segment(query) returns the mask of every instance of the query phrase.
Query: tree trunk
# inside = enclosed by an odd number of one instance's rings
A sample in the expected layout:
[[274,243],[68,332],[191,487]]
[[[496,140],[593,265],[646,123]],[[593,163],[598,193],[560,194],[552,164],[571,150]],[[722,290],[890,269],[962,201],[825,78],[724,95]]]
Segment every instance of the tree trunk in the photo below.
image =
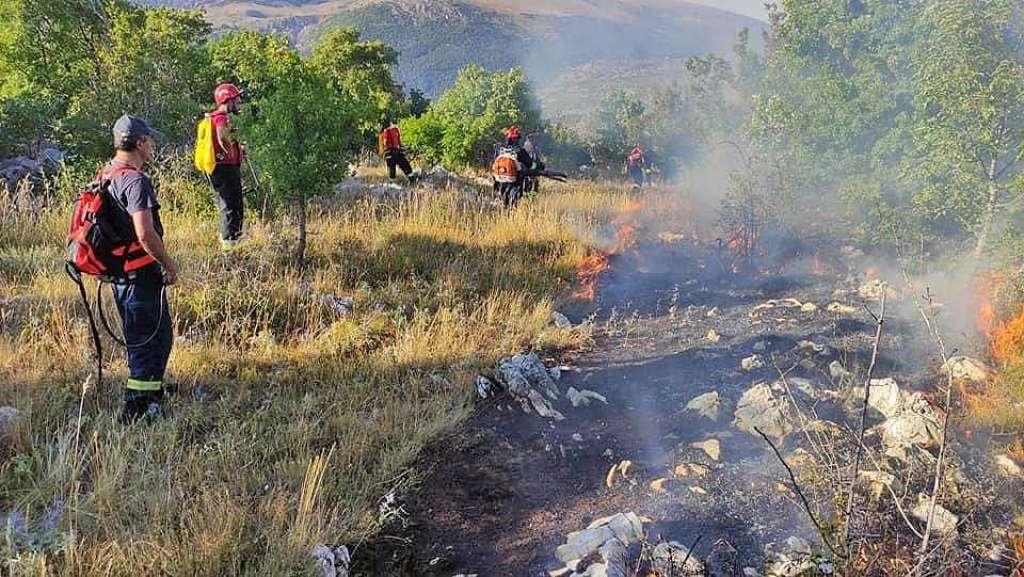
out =
[[296,264],[299,269],[303,270],[305,265],[305,261],[304,257],[307,243],[307,204],[305,194],[300,193],[298,199],[298,230],[299,236],[298,245],[296,253]]
[[[294,193],[298,195],[299,220],[298,225],[299,231],[299,240],[296,255],[296,265],[299,270],[303,272],[305,265],[305,254],[307,243],[307,190],[305,186],[301,186]],[[295,128],[295,134],[299,137],[297,145],[298,146],[299,158],[304,158],[305,146],[305,133],[301,114],[297,113],[293,115],[293,124]]]
[[996,211],[996,206],[999,199],[999,188],[996,178],[996,160],[992,159],[989,165],[988,172],[988,197],[981,225],[981,229],[977,238],[974,253],[975,263],[979,262],[987,245]]

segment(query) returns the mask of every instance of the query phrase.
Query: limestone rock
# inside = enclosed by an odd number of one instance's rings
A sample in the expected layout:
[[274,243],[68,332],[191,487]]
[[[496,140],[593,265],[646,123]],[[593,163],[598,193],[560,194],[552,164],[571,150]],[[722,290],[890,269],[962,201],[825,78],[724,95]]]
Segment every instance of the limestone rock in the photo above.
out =
[[884,379],[873,379],[869,382],[868,406],[887,418],[895,416],[901,409],[903,405],[903,395],[898,385],[894,379],[888,378]]
[[879,279],[873,279],[862,284],[857,290],[858,295],[865,300],[873,301],[877,301],[881,300],[883,294],[890,300],[895,299],[898,295],[895,289],[883,280]]
[[759,429],[767,435],[781,440],[794,430],[787,416],[787,407],[784,400],[775,397],[770,387],[763,382],[752,387],[745,392],[739,401],[734,416],[734,425],[740,429],[756,436],[755,428]]
[[[949,535],[955,532],[960,518],[937,503],[936,502],[932,519],[932,529],[938,533],[944,535]],[[918,500],[917,504],[911,512],[912,515],[923,523],[927,523],[930,506],[930,500],[928,496],[922,493],[918,495]]]
[[11,435],[16,431],[21,419],[20,412],[13,407],[8,406],[0,407],[0,438]]
[[756,370],[766,367],[763,357],[756,354],[741,360],[741,369],[746,372],[750,372]]
[[596,552],[609,541],[614,539],[627,546],[640,540],[643,536],[643,523],[635,513],[627,512],[595,520],[586,530],[569,533],[565,544],[557,548],[555,556],[571,568],[576,568],[576,562]]
[[716,439],[709,439],[704,441],[691,443],[691,447],[701,450],[707,454],[709,458],[715,461],[719,461],[721,454],[721,447],[720,442]]
[[830,313],[839,316],[851,316],[858,313],[858,309],[854,307],[837,302],[834,302],[827,305],[826,310]]
[[545,396],[552,400],[558,400],[560,392],[555,382],[551,377],[543,363],[535,353],[525,355],[518,355],[502,360],[496,369],[501,382],[509,393],[518,400],[525,409],[530,407],[543,417],[559,420],[565,419],[562,414],[553,408]]
[[686,405],[686,409],[693,411],[713,421],[717,421],[721,407],[721,400],[717,390],[697,396]]
[[351,561],[351,557],[347,547],[343,546],[338,547],[333,550],[327,546],[322,544],[317,546],[312,550],[312,555],[314,562],[315,573],[317,577],[348,577]]
[[1021,466],[1016,463],[1013,459],[1006,455],[997,455],[995,458],[995,462],[1000,471],[1006,476],[1015,477],[1019,477],[1024,476]]
[[475,381],[475,389],[478,396],[482,399],[486,399],[490,397],[493,392],[494,386],[492,381],[485,376],[479,375]]
[[605,404],[608,403],[607,398],[600,394],[586,389],[578,390],[573,387],[569,387],[566,394],[572,405],[576,408],[589,405],[593,401],[598,401]]
[[836,360],[829,363],[829,373],[832,379],[841,383],[853,378],[852,373],[847,370],[840,361]]
[[917,446],[927,448],[936,446],[941,435],[941,427],[937,416],[930,404],[920,393],[914,393],[903,400],[903,405],[898,413],[884,422],[881,427],[883,445],[886,449],[886,454],[899,458],[904,458],[906,448]]
[[574,326],[570,319],[563,314],[557,311],[553,311],[551,316],[553,324],[558,328],[563,329],[572,329]]
[[992,371],[984,362],[970,357],[962,356],[956,356],[948,359],[942,368],[943,374],[951,374],[953,379],[978,383],[985,383],[992,377]]
[[651,562],[652,568],[659,575],[669,575],[681,577],[704,575],[705,571],[704,564],[683,545],[674,541],[658,544],[651,553]]

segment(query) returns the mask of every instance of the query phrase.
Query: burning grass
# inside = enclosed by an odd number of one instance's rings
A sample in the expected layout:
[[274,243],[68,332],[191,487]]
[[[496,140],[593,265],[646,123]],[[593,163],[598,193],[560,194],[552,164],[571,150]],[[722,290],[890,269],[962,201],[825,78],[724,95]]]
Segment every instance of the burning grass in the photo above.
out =
[[988,354],[999,370],[997,376],[982,389],[969,391],[965,395],[965,400],[970,413],[980,420],[996,426],[1018,428],[1024,425],[1024,305],[1014,283],[1010,282],[1011,275],[1004,271],[994,270],[980,275],[975,288],[976,328],[986,344]]
[[[173,210],[164,212],[171,252],[181,261],[182,281],[171,292],[178,338],[169,373],[182,393],[169,403],[169,416],[155,425],[126,428],[114,423],[124,362],[120,350],[107,355],[108,381],[98,388],[81,386],[91,368],[87,333],[74,290],[60,269],[64,209],[27,215],[6,209],[0,242],[0,403],[21,410],[21,424],[0,446],[0,518],[12,512],[25,521],[0,546],[10,570],[17,574],[155,574],[180,575],[295,574],[308,567],[310,547],[317,542],[352,543],[374,533],[378,526],[377,501],[397,484],[411,480],[403,471],[424,444],[467,414],[474,376],[502,356],[527,347],[549,349],[574,346],[581,335],[550,326],[551,311],[587,255],[591,226],[611,217],[619,197],[594,185],[549,193],[511,213],[470,208],[451,194],[397,205],[366,201],[345,208],[324,202],[313,209],[309,268],[304,275],[293,269],[288,256],[293,242],[288,220],[253,224],[246,245],[232,257],[218,253],[213,216]],[[337,312],[327,295],[354,297],[352,314]]]

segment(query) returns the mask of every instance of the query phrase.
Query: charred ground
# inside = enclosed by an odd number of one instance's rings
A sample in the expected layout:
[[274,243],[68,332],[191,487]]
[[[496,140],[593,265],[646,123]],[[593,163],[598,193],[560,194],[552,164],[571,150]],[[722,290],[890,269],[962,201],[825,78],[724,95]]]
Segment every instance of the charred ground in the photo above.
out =
[[[609,400],[575,408],[564,399],[557,407],[567,418],[558,422],[523,413],[507,395],[482,402],[470,420],[430,449],[418,464],[426,476],[421,490],[408,498],[406,525],[393,531],[400,541],[383,541],[374,568],[364,567],[365,574],[540,576],[561,566],[552,555],[568,533],[586,528],[594,519],[630,510],[648,518],[646,539],[654,543],[671,540],[689,545],[699,538],[694,554],[706,562],[709,575],[738,575],[747,567],[761,569],[795,535],[825,548],[782,467],[763,440],[734,426],[732,414],[744,392],[757,383],[776,383],[784,373],[788,399],[796,407],[794,430],[779,446],[829,532],[837,520],[829,511],[836,494],[844,456],[833,461],[810,446],[831,439],[830,451],[841,453],[851,448],[840,439],[855,435],[859,423],[849,404],[853,386],[862,385],[872,351],[877,304],[858,295],[867,258],[836,243],[756,263],[740,273],[717,242],[701,241],[696,234],[641,226],[632,245],[611,257],[592,303],[578,303],[570,315],[594,330],[593,345],[585,351],[546,360],[549,366],[562,366],[559,387],[593,390]],[[981,553],[996,540],[991,529],[1009,523],[1013,506],[995,499],[997,485],[1008,485],[992,473],[991,438],[957,444],[950,469],[965,479],[945,505],[961,515],[961,527],[984,527],[983,533],[944,542],[966,574],[991,574],[1012,561]],[[874,376],[895,378],[909,388],[932,391],[942,380],[935,367],[941,364],[911,316],[892,315],[887,321]],[[888,574],[879,559],[911,560],[912,548],[888,517],[897,514],[891,503],[863,496],[853,538],[877,542],[878,559],[859,564],[859,574]],[[717,422],[686,409],[689,400],[714,390],[723,401]],[[607,484],[608,469],[624,460],[633,461],[628,476]],[[904,470],[901,500],[922,488],[910,472],[918,463]],[[720,441],[720,460],[690,444],[709,439]],[[784,299],[815,304],[801,308],[757,307]],[[703,474],[678,477],[673,471],[679,464],[696,464]],[[829,366],[836,361],[857,376],[837,380]],[[758,353],[765,366],[743,371],[740,363]],[[822,463],[803,469],[795,464],[810,452]],[[850,307],[839,312],[826,310],[834,302]],[[664,478],[657,490],[650,483]]]

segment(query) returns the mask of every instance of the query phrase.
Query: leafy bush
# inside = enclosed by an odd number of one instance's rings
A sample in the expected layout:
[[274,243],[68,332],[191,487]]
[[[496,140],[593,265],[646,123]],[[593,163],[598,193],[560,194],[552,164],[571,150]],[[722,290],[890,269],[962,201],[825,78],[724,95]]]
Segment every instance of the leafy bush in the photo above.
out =
[[460,168],[483,165],[492,156],[495,145],[502,141],[504,129],[513,123],[528,131],[541,127],[540,113],[531,89],[522,70],[517,68],[505,72],[489,73],[478,66],[470,66],[461,72],[454,86],[446,92],[419,118],[406,118],[400,125],[407,145],[431,163],[441,163],[450,168]]

